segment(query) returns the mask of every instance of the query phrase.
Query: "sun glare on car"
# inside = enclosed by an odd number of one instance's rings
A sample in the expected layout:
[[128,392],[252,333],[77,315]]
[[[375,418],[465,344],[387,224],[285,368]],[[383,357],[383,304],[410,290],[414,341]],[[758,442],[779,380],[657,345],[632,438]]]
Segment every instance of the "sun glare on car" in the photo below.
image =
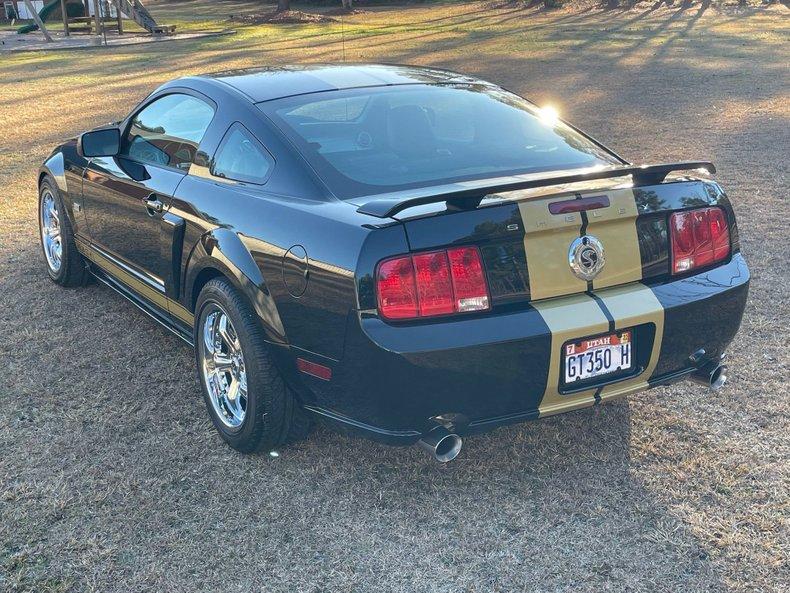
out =
[[541,120],[544,124],[548,126],[552,126],[556,125],[559,120],[559,114],[558,110],[554,107],[550,105],[546,105],[539,109],[539,116]]

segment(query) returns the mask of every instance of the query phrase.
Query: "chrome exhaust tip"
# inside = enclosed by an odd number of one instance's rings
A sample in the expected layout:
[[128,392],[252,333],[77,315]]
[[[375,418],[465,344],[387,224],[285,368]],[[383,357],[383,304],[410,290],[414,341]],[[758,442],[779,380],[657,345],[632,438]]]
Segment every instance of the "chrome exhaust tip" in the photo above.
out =
[[456,458],[462,447],[463,442],[460,436],[450,432],[442,426],[433,429],[417,443],[419,447],[425,450],[434,457],[435,460],[442,463],[446,463]]
[[724,365],[719,365],[713,372],[711,376],[710,387],[713,391],[717,391],[724,387],[728,379],[727,372],[727,367]]
[[713,391],[719,391],[726,383],[728,379],[726,365],[720,364],[715,362],[711,362],[704,365],[697,369],[690,377],[695,382],[705,385]]

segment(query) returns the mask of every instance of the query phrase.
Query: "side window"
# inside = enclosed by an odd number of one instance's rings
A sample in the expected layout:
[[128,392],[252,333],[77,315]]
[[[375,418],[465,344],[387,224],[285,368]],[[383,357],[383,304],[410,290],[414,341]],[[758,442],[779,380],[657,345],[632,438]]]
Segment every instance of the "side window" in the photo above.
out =
[[268,152],[252,135],[245,127],[238,123],[234,123],[225,135],[214,157],[210,171],[214,176],[247,183],[258,184],[265,184],[274,166],[274,159]]
[[181,94],[170,94],[162,97],[149,104],[134,116],[123,144],[122,154],[138,161],[182,169],[188,169],[193,160],[199,144],[214,114],[213,108],[203,101],[192,96]]

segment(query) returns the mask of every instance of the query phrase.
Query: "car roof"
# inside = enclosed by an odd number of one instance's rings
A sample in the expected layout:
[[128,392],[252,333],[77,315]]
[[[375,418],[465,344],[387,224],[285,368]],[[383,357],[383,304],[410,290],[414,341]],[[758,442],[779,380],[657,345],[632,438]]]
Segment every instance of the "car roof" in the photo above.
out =
[[388,64],[309,64],[305,65],[276,66],[222,72],[204,75],[200,77],[213,79],[234,88],[255,103],[263,102],[290,96],[312,93],[363,87],[387,86],[417,84],[490,84],[482,80],[442,69]]

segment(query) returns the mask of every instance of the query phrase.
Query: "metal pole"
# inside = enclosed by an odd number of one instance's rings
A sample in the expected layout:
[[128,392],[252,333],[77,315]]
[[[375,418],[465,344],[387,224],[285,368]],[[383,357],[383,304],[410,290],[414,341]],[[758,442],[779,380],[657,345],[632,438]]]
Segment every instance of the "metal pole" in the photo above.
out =
[[94,18],[96,31],[96,35],[101,35],[103,30],[100,13],[99,0],[93,0],[94,10]]
[[61,0],[61,4],[62,18],[64,29],[64,33],[66,37],[70,36],[69,26],[68,19],[67,11],[66,0]]
[[30,0],[24,0],[27,11],[31,14],[34,21],[42,32],[47,42],[51,42],[54,41],[46,29],[42,20],[39,15],[35,10]]
[[118,31],[119,36],[123,34],[123,24],[122,20],[123,16],[119,0],[113,0],[116,8],[117,17]]

